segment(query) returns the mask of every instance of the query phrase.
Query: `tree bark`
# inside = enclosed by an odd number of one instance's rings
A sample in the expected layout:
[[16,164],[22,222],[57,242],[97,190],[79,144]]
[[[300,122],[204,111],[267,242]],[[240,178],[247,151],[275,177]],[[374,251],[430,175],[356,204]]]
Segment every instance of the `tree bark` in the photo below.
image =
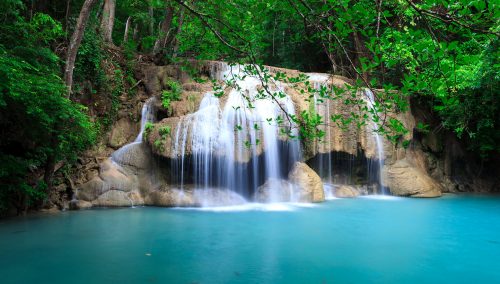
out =
[[66,34],[68,34],[69,24],[69,20],[70,8],[71,0],[67,0],[66,10],[65,15],[65,30]]
[[353,33],[354,44],[356,55],[355,60],[360,70],[362,79],[366,82],[368,81],[369,75],[366,71],[365,73],[361,68],[362,64],[361,63],[361,58],[366,57],[368,60],[369,54],[366,50],[363,39],[361,37],[357,31],[355,31],[354,27],[352,27],[354,32]]
[[105,0],[104,5],[103,12],[101,20],[101,25],[100,25],[103,38],[105,42],[112,43],[112,35],[115,17],[115,14],[116,0]]
[[149,25],[149,31],[150,35],[154,35],[154,11],[152,5],[152,3],[151,2],[148,8],[148,13],[150,18]]
[[138,26],[137,22],[134,26],[133,35],[133,41],[138,42]]
[[159,36],[155,43],[153,50],[153,54],[157,54],[158,53],[160,49],[162,49],[166,47],[167,39],[168,38],[172,22],[174,12],[174,8],[170,5],[168,5],[165,11],[165,18],[161,25],[160,32]]
[[130,25],[131,18],[130,15],[127,19],[125,27],[123,42],[123,44],[126,44],[128,41],[128,36]]
[[68,92],[67,97],[71,94],[72,89],[73,77],[73,71],[77,53],[81,43],[84,33],[90,14],[91,10],[93,6],[98,0],[85,0],[79,15],[76,25],[75,29],[72,35],[68,46],[67,57],[64,74],[64,80],[68,88]]

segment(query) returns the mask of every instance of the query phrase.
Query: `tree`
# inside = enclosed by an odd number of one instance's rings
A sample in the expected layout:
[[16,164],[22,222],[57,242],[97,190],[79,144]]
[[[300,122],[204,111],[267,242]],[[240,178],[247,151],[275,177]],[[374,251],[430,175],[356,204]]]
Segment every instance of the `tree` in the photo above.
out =
[[105,0],[104,3],[100,28],[101,26],[101,31],[104,41],[108,43],[113,43],[112,36],[115,19],[115,14],[116,0]]
[[71,94],[73,81],[73,75],[76,57],[84,34],[85,30],[92,8],[97,1],[98,0],[86,0],[83,4],[76,24],[75,29],[70,39],[68,46],[67,57],[64,72],[64,80],[68,89],[68,96]]
[[167,2],[167,6],[165,10],[165,17],[163,21],[162,22],[158,37],[156,41],[153,50],[153,54],[157,54],[160,50],[165,48],[167,44],[167,39],[172,35],[170,35],[170,31],[174,14],[174,7],[168,3]]
[[67,163],[74,160],[79,152],[92,144],[95,137],[94,127],[82,106],[73,102],[66,97],[67,89],[60,75],[59,58],[50,48],[65,36],[61,24],[48,15],[36,12],[29,20],[21,16],[24,6],[14,1],[0,6],[1,15],[5,20],[0,26],[0,127],[3,137],[0,143],[0,212],[15,205],[19,214],[32,207],[42,204],[49,193],[56,162]]

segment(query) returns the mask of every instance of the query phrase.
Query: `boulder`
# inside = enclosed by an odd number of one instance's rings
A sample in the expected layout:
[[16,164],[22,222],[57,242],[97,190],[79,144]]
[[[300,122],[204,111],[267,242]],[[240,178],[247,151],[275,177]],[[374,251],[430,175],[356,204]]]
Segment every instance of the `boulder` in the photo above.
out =
[[347,185],[340,185],[336,187],[334,195],[338,198],[351,198],[359,196],[360,194],[359,192],[355,187]]
[[137,183],[136,178],[133,174],[127,172],[117,164],[108,159],[101,164],[100,173],[100,177],[103,181],[103,191],[112,190],[130,191],[138,187]]
[[127,118],[122,118],[116,122],[113,126],[108,143],[109,146],[116,149],[124,145],[133,139],[137,135],[137,131],[135,125]]
[[384,186],[388,187],[391,193],[399,196],[422,197],[438,197],[442,195],[442,186],[427,174],[409,163],[406,159],[401,159],[392,165],[383,167],[383,182]]
[[72,200],[69,205],[70,210],[77,210],[84,209],[88,209],[92,207],[92,203],[84,200]]
[[322,181],[318,174],[308,166],[304,163],[300,162],[296,162],[293,167],[288,176],[289,181],[294,184],[298,193],[298,200],[304,202],[321,202],[325,200],[324,190]]
[[120,207],[134,206],[132,205],[134,205],[132,200],[126,192],[118,190],[110,190],[102,194],[95,200],[92,203],[93,206]]
[[95,177],[91,180],[84,184],[79,188],[78,187],[77,193],[76,195],[77,199],[87,201],[92,201],[97,198],[100,194],[104,193],[104,183],[101,178],[97,177]]
[[166,190],[156,190],[149,193],[144,200],[146,205],[159,206],[169,207],[182,206],[186,207],[187,206],[194,206],[195,204],[193,197],[191,193],[176,189],[168,189]]
[[137,191],[132,191],[128,193],[128,197],[132,200],[134,206],[141,206],[145,204],[145,202],[141,194]]
[[122,165],[129,166],[139,169],[148,169],[151,165],[151,151],[145,143],[139,142],[135,142],[124,146],[113,153],[112,156],[114,161]]
[[262,185],[258,187],[255,193],[254,198],[255,201],[264,203],[267,202],[283,202],[296,201],[293,197],[295,196],[294,191],[294,186],[289,182],[285,180],[270,178]]

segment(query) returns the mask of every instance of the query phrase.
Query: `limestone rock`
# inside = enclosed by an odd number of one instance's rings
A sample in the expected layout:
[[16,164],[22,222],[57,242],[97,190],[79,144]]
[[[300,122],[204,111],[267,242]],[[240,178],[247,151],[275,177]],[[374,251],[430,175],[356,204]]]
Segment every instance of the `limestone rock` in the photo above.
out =
[[359,196],[360,194],[359,192],[355,187],[347,185],[339,185],[335,190],[335,197],[342,198],[351,198]]
[[70,210],[77,210],[84,209],[88,209],[92,207],[92,203],[87,201],[81,200],[74,200],[70,202],[69,206]]
[[117,163],[122,165],[131,166],[138,169],[148,169],[151,165],[151,151],[145,143],[137,142],[126,145],[113,153],[113,160]]
[[127,118],[122,118],[116,122],[113,126],[110,136],[108,144],[111,147],[116,149],[124,145],[133,139],[137,135],[137,131],[134,124]]
[[95,199],[101,194],[103,193],[104,186],[104,182],[97,176],[88,182],[84,184],[78,189],[77,194],[77,199],[87,201],[91,201]]
[[117,207],[121,207],[134,206],[133,202],[126,192],[118,190],[109,190],[101,195],[95,200],[91,203],[95,206]]
[[406,159],[401,159],[392,165],[384,167],[383,174],[383,180],[384,186],[387,186],[390,190],[392,194],[400,196],[423,197],[438,197],[442,195],[442,186],[423,171],[411,165]]
[[145,202],[142,196],[139,192],[135,191],[133,191],[128,193],[128,197],[131,199],[134,206],[141,206],[145,204]]
[[300,162],[296,162],[293,167],[288,176],[288,179],[296,186],[299,193],[299,201],[312,202],[321,202],[325,200],[323,185],[321,179],[317,173],[304,163]]
[[186,194],[184,191],[175,189],[170,189],[161,191],[159,190],[153,191],[148,194],[145,199],[145,205],[160,206],[169,207],[182,206],[186,207],[187,206],[194,206],[194,202],[192,194]]
[[130,173],[125,172],[125,169],[121,168],[116,164],[112,163],[110,159],[108,159],[101,164],[100,178],[103,180],[104,190],[113,190],[130,191],[137,188],[137,184],[135,176]]

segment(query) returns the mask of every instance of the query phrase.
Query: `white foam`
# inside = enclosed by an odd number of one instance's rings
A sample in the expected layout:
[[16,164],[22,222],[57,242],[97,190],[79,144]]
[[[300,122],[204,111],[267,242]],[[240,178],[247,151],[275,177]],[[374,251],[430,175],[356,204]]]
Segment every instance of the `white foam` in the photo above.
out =
[[330,75],[325,73],[306,73],[307,76],[309,81],[320,82],[324,83],[325,82],[330,78]]
[[204,207],[177,207],[172,209],[183,210],[208,211],[211,212],[235,212],[254,211],[277,212],[288,212],[295,211],[301,208],[308,208],[317,207],[317,204],[307,203],[247,203],[239,205],[224,206]]
[[371,199],[378,200],[387,200],[394,201],[404,199],[401,197],[386,195],[366,195],[364,196],[359,196],[359,198]]

